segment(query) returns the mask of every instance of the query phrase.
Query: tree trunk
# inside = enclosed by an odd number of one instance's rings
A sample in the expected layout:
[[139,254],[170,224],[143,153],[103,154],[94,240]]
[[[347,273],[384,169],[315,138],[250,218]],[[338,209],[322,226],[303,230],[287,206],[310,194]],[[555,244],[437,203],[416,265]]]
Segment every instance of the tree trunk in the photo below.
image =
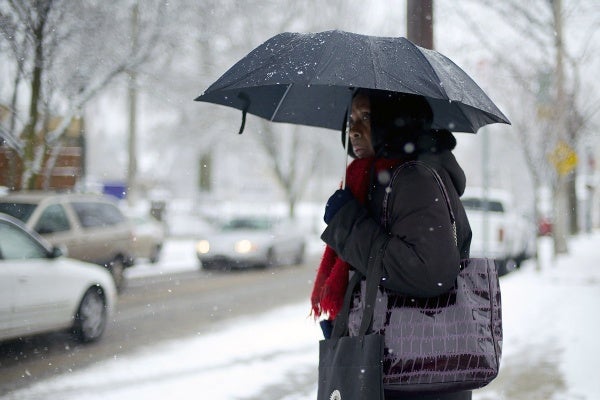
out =
[[[127,182],[127,199],[129,206],[133,207],[136,201],[137,191],[137,93],[137,73],[134,68],[127,72],[129,76],[128,99],[129,106],[128,147],[128,159]],[[138,3],[133,5],[131,17],[132,31],[131,46],[133,54],[138,49],[138,34],[139,16]]]
[[50,5],[48,4],[39,8],[37,15],[38,19],[33,31],[34,49],[34,60],[32,77],[30,102],[28,122],[24,130],[25,144],[23,159],[24,169],[22,179],[22,188],[27,189],[34,189],[36,176],[38,172],[35,164],[37,149],[44,139],[36,137],[36,128],[38,123],[39,113],[38,107],[41,96],[42,79],[44,68],[44,28]]
[[567,191],[569,215],[569,219],[568,223],[569,227],[569,234],[574,235],[580,232],[579,222],[578,201],[576,190],[576,186],[577,174],[576,170],[568,175],[567,187]]

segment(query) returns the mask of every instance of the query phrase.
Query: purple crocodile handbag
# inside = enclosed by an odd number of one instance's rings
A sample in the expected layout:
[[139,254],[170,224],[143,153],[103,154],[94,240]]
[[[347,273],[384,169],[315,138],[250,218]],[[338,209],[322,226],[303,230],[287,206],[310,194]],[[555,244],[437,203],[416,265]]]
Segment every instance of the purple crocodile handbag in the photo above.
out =
[[[348,325],[350,336],[356,335],[362,322],[361,316],[366,303],[372,302],[373,295],[370,291],[377,290],[372,325],[373,332],[384,336],[383,373],[383,382],[386,393],[442,393],[480,388],[491,382],[498,374],[502,349],[501,295],[496,266],[493,259],[463,259],[454,287],[448,292],[440,296],[429,298],[418,298],[402,295],[381,287],[375,288],[370,279],[376,279],[383,269],[382,265],[375,265],[373,275],[369,274],[367,282],[363,281],[360,292],[354,294],[354,302],[349,318]],[[445,197],[450,213],[451,223],[456,224],[445,187],[437,172],[421,163],[434,175]]]
[[[396,294],[380,288],[376,301],[387,305],[386,316],[387,323],[380,327],[377,321],[373,321],[373,330],[384,336],[383,379],[385,391],[419,393],[469,390],[483,387],[492,381],[498,374],[502,347],[502,329],[499,287],[493,259],[468,259],[461,263],[462,270],[452,290],[438,297],[420,299]],[[375,310],[376,318],[379,311]]]

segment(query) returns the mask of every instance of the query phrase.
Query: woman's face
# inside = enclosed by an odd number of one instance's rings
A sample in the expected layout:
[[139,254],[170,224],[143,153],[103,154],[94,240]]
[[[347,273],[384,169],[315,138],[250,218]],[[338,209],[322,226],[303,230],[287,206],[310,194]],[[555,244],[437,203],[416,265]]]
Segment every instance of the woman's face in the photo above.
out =
[[371,114],[370,101],[367,95],[359,94],[353,98],[350,120],[350,125],[349,136],[353,151],[357,158],[362,158],[374,156],[375,154],[371,139]]

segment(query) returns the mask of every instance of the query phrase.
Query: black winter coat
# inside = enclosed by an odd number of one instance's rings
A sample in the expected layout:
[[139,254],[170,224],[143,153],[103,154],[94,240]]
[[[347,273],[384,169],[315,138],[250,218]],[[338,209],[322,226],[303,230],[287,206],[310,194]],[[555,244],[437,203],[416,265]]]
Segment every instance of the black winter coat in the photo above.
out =
[[[466,214],[459,197],[464,192],[466,181],[464,173],[449,150],[438,154],[429,154],[421,156],[420,160],[432,167],[437,171],[445,185],[456,220],[457,240],[456,244],[447,206],[440,188],[430,172],[421,165],[412,165],[404,167],[392,183],[388,207],[389,220],[387,231],[381,224],[383,201],[387,183],[374,183],[366,206],[362,206],[358,201],[350,201],[336,213],[321,237],[344,260],[364,276],[370,259],[383,249],[384,279],[381,284],[388,290],[416,297],[430,297],[442,294],[453,285],[458,274],[460,259],[468,258],[472,234]],[[442,400],[471,399],[471,391],[430,397],[402,397],[402,399],[438,399]],[[376,306],[374,328],[377,320],[385,321],[385,315],[379,315]],[[356,326],[356,315],[350,315],[350,325]]]

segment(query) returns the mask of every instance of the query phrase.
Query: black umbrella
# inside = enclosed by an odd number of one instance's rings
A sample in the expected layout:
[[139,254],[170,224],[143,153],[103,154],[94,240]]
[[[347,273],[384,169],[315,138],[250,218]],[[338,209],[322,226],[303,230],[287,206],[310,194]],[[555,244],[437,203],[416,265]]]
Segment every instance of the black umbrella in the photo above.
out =
[[435,51],[422,48],[403,38],[367,36],[336,30],[316,33],[283,33],[275,36],[256,48],[232,67],[195,100],[219,104],[235,108],[247,112],[272,121],[299,124],[341,130],[351,98],[351,89],[360,88],[379,89],[425,96],[434,111],[433,128],[461,132],[475,132],[482,126],[496,122],[511,123],[474,81],[459,67],[446,57]]

